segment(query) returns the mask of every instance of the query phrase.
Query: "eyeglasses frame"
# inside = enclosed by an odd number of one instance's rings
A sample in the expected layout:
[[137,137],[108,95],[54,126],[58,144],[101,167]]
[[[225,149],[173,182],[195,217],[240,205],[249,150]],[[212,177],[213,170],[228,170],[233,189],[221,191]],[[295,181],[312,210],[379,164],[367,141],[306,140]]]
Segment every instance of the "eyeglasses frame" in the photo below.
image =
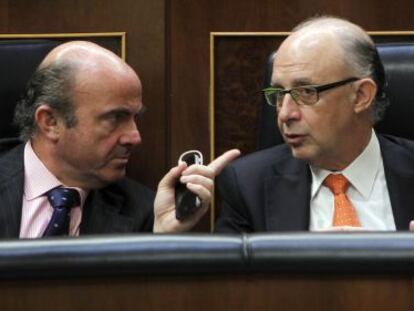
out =
[[[278,107],[277,103],[273,105],[267,96],[272,95],[276,93],[282,97],[287,94],[291,94],[294,101],[299,105],[312,105],[319,101],[319,93],[324,91],[338,87],[344,85],[348,83],[353,82],[361,79],[356,77],[355,77],[351,77],[346,79],[326,84],[320,85],[305,85],[293,88],[286,90],[280,88],[270,87],[263,89],[262,91],[265,97],[267,104],[273,107]],[[300,102],[293,96],[292,96],[291,92],[297,89],[301,89],[302,88],[311,88],[315,89],[317,94],[317,98],[315,102],[311,103]]]

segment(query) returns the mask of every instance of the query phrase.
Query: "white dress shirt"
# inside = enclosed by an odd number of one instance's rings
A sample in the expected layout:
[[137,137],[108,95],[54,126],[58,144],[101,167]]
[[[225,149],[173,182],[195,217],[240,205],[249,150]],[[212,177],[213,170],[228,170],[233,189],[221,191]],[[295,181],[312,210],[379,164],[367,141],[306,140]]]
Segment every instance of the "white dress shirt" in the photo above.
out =
[[[395,231],[396,228],[384,172],[384,168],[378,139],[372,130],[370,142],[361,154],[347,167],[341,171],[335,171],[334,173],[342,174],[346,177],[350,184],[346,194],[356,210],[359,220],[363,229],[367,230],[390,231]],[[311,166],[312,180],[310,209],[311,207],[310,220],[310,230],[315,231],[328,229],[332,227],[333,214],[334,210],[334,195],[327,187],[322,184],[325,178],[333,172],[323,169]]]

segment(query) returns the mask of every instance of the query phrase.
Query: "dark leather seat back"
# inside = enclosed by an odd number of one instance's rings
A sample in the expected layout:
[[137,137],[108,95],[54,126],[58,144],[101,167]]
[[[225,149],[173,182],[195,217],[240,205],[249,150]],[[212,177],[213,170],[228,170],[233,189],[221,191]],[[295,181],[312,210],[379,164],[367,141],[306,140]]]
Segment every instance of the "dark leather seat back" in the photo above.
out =
[[[377,48],[384,66],[387,82],[386,93],[390,103],[385,113],[385,118],[375,126],[377,132],[384,134],[389,134],[414,140],[414,44],[408,43],[403,43],[393,44],[390,43],[386,44],[378,44]],[[263,102],[259,129],[258,150],[283,143],[281,136],[277,127],[275,109],[265,103],[264,97]],[[267,61],[267,67],[264,79],[264,86],[269,86],[272,72],[273,60],[276,54],[272,52]]]
[[9,137],[14,137],[18,136],[18,131],[12,124],[14,110],[16,103],[20,98],[30,77],[46,54],[53,48],[59,44],[59,42],[48,40],[6,40],[0,42],[0,132],[0,138]]

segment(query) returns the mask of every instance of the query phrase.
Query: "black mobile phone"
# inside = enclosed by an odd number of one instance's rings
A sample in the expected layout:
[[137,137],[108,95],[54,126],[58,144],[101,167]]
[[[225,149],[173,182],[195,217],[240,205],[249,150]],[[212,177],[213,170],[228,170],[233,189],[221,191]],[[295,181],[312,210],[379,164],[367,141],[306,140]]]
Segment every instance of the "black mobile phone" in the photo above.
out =
[[[186,188],[186,185],[177,180],[175,187],[176,218],[179,220],[183,220],[187,218],[193,214],[201,205],[201,201],[196,195]],[[191,150],[183,153],[179,158],[178,163],[182,162],[182,161],[186,162],[188,166],[195,164],[203,164],[203,157],[200,151],[195,150]]]

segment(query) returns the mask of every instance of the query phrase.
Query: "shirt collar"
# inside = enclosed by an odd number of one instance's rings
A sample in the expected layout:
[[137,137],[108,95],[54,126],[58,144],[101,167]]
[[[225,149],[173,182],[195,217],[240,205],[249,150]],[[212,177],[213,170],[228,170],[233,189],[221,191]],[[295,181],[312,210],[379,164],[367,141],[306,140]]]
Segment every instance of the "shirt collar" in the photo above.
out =
[[[38,157],[34,151],[31,145],[30,141],[28,141],[25,146],[24,153],[24,195],[27,200],[32,200],[38,197],[42,196],[47,192],[52,189],[60,186],[64,186],[47,168],[43,163]],[[82,207],[86,199],[88,192],[82,189],[74,187],[70,187],[79,191],[81,202]]]
[[[368,199],[373,188],[374,183],[378,170],[381,159],[381,155],[379,141],[373,129],[371,138],[368,144],[360,155],[347,167],[342,171],[334,172],[343,174],[347,178],[350,183],[364,198]],[[327,176],[332,173],[331,171],[311,166],[312,180],[311,198],[313,199],[319,190],[321,185]]]

